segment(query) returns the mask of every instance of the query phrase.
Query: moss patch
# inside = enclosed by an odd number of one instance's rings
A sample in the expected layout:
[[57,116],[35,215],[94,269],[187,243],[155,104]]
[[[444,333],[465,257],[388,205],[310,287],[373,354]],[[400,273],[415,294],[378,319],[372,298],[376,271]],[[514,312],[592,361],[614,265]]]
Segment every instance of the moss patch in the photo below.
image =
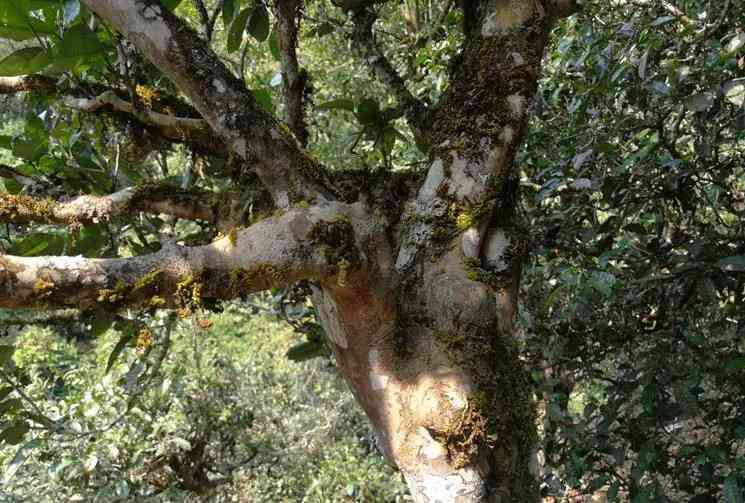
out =
[[121,307],[134,301],[145,301],[152,307],[159,307],[161,303],[165,304],[165,300],[161,295],[163,290],[164,272],[157,269],[145,274],[131,283],[127,283],[121,280],[117,281],[113,288],[99,290],[98,295],[98,302],[108,304],[116,308]]
[[0,197],[0,220],[8,222],[16,222],[20,223],[27,222],[53,223],[58,221],[54,213],[58,203],[51,199],[47,198],[39,199],[22,195],[2,194]]
[[320,221],[314,225],[308,235],[309,242],[316,247],[321,247],[324,256],[328,264],[346,268],[359,262],[360,257],[355,242],[355,237],[354,228],[346,215],[339,215],[331,221]]
[[[519,348],[508,334],[500,334],[496,322],[489,326],[464,333],[436,333],[437,340],[455,366],[464,370],[473,378],[476,390],[470,397],[461,422],[448,430],[432,433],[448,448],[452,464],[462,466],[471,463],[480,446],[488,447],[495,455],[493,462],[494,469],[491,475],[496,481],[496,485],[514,487],[510,494],[536,494],[537,488],[528,468],[537,438],[535,423],[535,413],[532,397],[533,389],[519,358]],[[515,471],[515,462],[525,464]],[[525,475],[525,480],[515,475]]]

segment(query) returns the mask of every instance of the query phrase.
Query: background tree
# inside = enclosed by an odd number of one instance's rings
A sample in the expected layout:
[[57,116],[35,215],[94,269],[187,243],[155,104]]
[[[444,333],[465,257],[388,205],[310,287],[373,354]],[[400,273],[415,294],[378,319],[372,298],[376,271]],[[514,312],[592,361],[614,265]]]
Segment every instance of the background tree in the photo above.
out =
[[[125,385],[142,390],[160,373],[174,320],[155,313],[166,307],[208,329],[203,310],[220,309],[220,301],[299,284],[276,298],[281,313],[309,291],[322,329],[302,315],[292,320],[308,339],[289,353],[295,359],[332,350],[337,366],[371,421],[379,449],[402,470],[415,501],[535,500],[538,496],[533,391],[545,399],[543,492],[606,489],[612,499],[742,498],[742,281],[741,206],[743,136],[742,32],[730,22],[743,9],[726,1],[712,20],[713,5],[587,4],[581,15],[560,25],[554,47],[547,47],[550,27],[572,9],[559,2],[429,2],[195,3],[23,1],[0,7],[1,34],[21,43],[0,65],[0,89],[30,94],[23,131],[2,140],[15,159],[4,167],[3,219],[10,223],[8,253],[2,257],[2,306],[77,309],[89,316],[94,333],[112,326],[124,333],[107,360],[110,368],[127,345],[135,342],[141,357],[124,377]],[[68,416],[44,414],[23,390],[23,372],[16,376],[7,347],[3,440],[18,444],[32,428],[61,435],[73,427]],[[221,479],[204,458],[212,440],[196,436],[176,455],[155,457],[153,467],[167,465],[182,487],[202,493]],[[521,264],[528,249],[537,252],[524,278],[525,338],[515,327]],[[360,62],[370,68],[373,79],[349,75]],[[533,110],[528,145],[513,163]],[[691,54],[700,54],[706,65],[686,64]],[[534,101],[543,60],[545,77]],[[275,100],[284,123],[272,118]],[[125,418],[136,401],[126,400]]]

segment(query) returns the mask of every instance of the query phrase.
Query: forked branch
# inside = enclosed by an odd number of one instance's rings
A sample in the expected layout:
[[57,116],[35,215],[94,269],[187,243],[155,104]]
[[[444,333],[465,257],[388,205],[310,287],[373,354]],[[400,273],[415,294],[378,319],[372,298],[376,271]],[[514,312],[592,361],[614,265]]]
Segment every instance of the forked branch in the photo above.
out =
[[331,192],[307,175],[313,162],[299,147],[293,137],[285,132],[277,120],[261,108],[251,92],[225,65],[203,39],[197,36],[188,25],[159,3],[152,0],[136,0],[129,2],[114,0],[83,0],[89,8],[111,24],[134,44],[143,55],[164,72],[190,100],[215,133],[241,159],[252,162],[253,168],[272,195],[279,208],[290,207],[290,195],[300,200],[311,200],[318,197],[331,199]]
[[[128,101],[121,98],[122,92],[98,84],[84,83],[84,87],[88,88],[86,93],[82,89],[62,90],[57,87],[57,80],[43,75],[30,74],[12,77],[0,77],[0,94],[31,93],[46,95],[61,95],[61,102],[69,108],[88,113],[104,112],[130,115],[144,126],[148,127],[148,131],[171,142],[186,144],[201,152],[222,157],[226,155],[225,148],[220,139],[216,138],[206,121],[198,117],[198,112],[187,103],[177,98],[169,96],[161,104],[167,109],[176,109],[179,116],[172,113],[165,113],[149,109],[137,109]],[[90,91],[99,95],[90,98]]]
[[94,112],[106,107],[110,107],[115,111],[133,114],[144,123],[152,125],[167,131],[167,136],[183,136],[187,131],[208,129],[208,125],[204,120],[196,118],[181,117],[157,112],[149,109],[137,110],[131,103],[120,98],[112,91],[108,91],[94,98],[77,98],[68,96],[63,99],[66,106],[78,110],[88,112]]

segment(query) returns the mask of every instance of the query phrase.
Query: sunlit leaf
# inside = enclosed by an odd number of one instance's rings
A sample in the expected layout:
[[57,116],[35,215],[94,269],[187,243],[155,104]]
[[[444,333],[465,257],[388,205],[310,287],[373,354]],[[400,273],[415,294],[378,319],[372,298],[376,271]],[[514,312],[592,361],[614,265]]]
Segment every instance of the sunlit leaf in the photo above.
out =
[[47,51],[41,47],[27,47],[18,50],[12,53],[0,62],[0,76],[14,76],[35,73],[45,68],[50,62],[50,58]]
[[235,52],[240,48],[243,38],[243,34],[245,30],[251,11],[249,8],[244,8],[233,21],[230,27],[227,39],[227,49],[229,53]]

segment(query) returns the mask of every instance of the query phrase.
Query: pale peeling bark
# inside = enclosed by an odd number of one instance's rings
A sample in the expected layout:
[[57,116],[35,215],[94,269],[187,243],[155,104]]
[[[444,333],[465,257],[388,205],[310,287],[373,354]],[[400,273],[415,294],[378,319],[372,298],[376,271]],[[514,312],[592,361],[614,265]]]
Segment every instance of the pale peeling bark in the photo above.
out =
[[[266,219],[205,246],[189,247],[167,244],[157,253],[130,258],[88,259],[81,256],[69,257],[21,257],[0,255],[0,308],[42,307],[46,309],[66,307],[116,309],[126,306],[165,307],[197,307],[203,302],[240,297],[258,291],[289,285],[304,279],[336,278],[343,267],[345,274],[352,275],[365,261],[366,254],[360,249],[377,229],[359,217],[367,214],[362,206],[332,203],[305,209],[291,209],[280,217]],[[330,225],[337,224],[348,234],[344,242],[357,261],[340,265],[329,252],[335,236],[322,232]]]
[[196,130],[204,130],[208,127],[205,121],[201,119],[180,117],[161,113],[147,109],[139,111],[134,108],[132,104],[120,98],[112,91],[108,91],[94,98],[77,98],[69,96],[63,99],[64,104],[69,107],[80,111],[93,112],[105,107],[110,107],[116,111],[135,115],[143,122],[150,124],[167,131],[166,136],[179,138],[187,131]]
[[46,223],[70,225],[82,225],[96,223],[118,217],[143,212],[158,214],[165,214],[184,219],[213,221],[218,214],[220,205],[214,196],[204,192],[193,190],[184,190],[174,187],[158,185],[130,187],[106,196],[78,196],[65,201],[57,201],[47,198],[43,199],[22,195],[0,194],[0,222],[21,224],[36,223]]
[[286,133],[276,119],[264,111],[244,84],[231,73],[204,41],[183,22],[157,2],[149,0],[83,0],[89,8],[108,21],[135,45],[140,52],[167,75],[191,101],[213,130],[237,156],[251,163],[262,182],[272,194],[278,208],[289,208],[292,199],[305,200],[328,196],[328,191],[304,173],[315,169],[315,163],[300,149],[292,135]]
[[481,28],[473,28],[464,52],[462,61],[452,77],[452,84],[445,97],[434,112],[430,135],[434,141],[434,157],[416,201],[408,208],[412,225],[406,228],[397,260],[397,269],[402,272],[414,264],[418,253],[431,245],[439,220],[445,219],[455,202],[458,224],[462,231],[461,247],[466,258],[478,259],[483,247],[486,227],[492,212],[510,190],[509,184],[515,175],[512,171],[514,155],[523,138],[523,133],[535,92],[544,48],[547,42],[550,19],[539,2],[514,2],[500,0],[481,3],[479,19]]

